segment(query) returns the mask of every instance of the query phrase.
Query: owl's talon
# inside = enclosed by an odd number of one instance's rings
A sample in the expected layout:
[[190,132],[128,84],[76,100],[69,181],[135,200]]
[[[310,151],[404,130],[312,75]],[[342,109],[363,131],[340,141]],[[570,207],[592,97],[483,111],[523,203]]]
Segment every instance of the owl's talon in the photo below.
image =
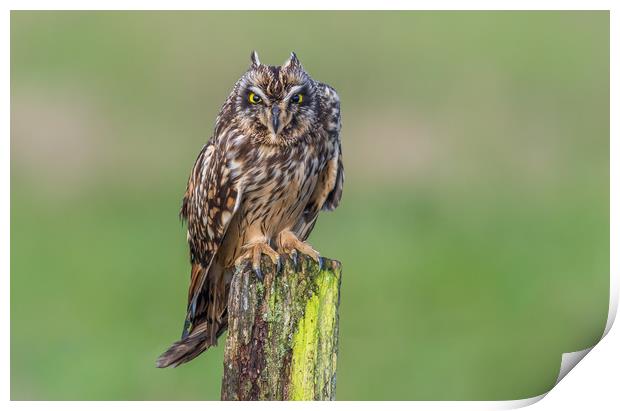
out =
[[280,274],[282,271],[283,266],[281,261],[281,257],[279,256],[278,255],[276,266],[276,270],[277,274]]
[[295,271],[297,271],[299,267],[299,261],[298,254],[296,250],[292,250],[290,253],[290,255]]
[[280,264],[279,260],[280,258],[279,254],[274,251],[266,242],[254,242],[241,247],[244,251],[242,255],[237,258],[236,265],[243,263],[245,261],[249,261],[253,270],[259,279],[263,280],[264,276],[261,267],[261,259],[263,254],[270,258],[274,265],[279,266]]
[[298,239],[296,235],[291,231],[285,230],[278,235],[277,244],[279,250],[290,255],[296,270],[298,271],[301,259],[300,253],[308,256],[314,260],[319,265],[319,269],[321,269],[323,265],[322,259],[317,251],[312,248],[309,244]]

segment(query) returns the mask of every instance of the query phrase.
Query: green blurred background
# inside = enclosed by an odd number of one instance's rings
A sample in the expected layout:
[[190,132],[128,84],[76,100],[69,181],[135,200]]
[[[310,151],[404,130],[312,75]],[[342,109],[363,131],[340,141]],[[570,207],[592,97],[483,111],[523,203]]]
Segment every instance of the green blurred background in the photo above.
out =
[[183,321],[189,269],[185,232],[177,216],[187,176],[201,145],[209,138],[219,107],[249,63],[250,50],[257,49],[263,63],[282,64],[293,49],[313,78],[333,85],[341,95],[346,181],[341,208],[321,217],[310,240],[324,255],[343,261],[338,398],[345,400],[487,400],[516,399],[537,395],[551,388],[559,371],[561,353],[578,350],[595,343],[602,334],[608,310],[609,240],[609,16],[608,12],[11,12],[11,397],[15,400],[194,400],[219,398],[223,343],[181,369],[155,369],[154,360],[179,334]]

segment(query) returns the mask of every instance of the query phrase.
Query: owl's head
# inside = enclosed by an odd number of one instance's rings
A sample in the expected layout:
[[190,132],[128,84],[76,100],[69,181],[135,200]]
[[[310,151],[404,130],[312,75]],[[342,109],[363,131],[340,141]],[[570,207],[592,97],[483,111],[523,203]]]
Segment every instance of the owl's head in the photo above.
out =
[[241,129],[244,133],[259,143],[273,145],[288,145],[293,144],[306,136],[318,119],[319,104],[315,83],[304,70],[295,53],[291,53],[290,57],[282,66],[268,66],[261,63],[256,52],[251,53],[251,64],[248,70],[239,81],[234,91],[234,110]]

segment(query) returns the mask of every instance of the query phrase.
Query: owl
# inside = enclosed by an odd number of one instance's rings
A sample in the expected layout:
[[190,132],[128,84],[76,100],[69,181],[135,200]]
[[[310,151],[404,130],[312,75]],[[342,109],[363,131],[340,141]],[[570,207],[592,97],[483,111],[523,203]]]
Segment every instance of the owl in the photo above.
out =
[[227,309],[229,288],[234,267],[244,261],[249,261],[256,275],[262,279],[261,258],[266,254],[279,268],[281,255],[295,257],[301,252],[321,263],[321,256],[306,240],[314,226],[320,210],[334,210],[338,205],[342,195],[344,176],[340,135],[340,104],[338,95],[332,87],[312,79],[302,66],[294,52],[282,66],[262,65],[257,54],[253,51],[249,68],[236,83],[217,116],[213,135],[200,152],[189,177],[180,212],[181,218],[186,221],[191,267],[187,312],[181,338],[159,357],[157,367],[177,366],[193,359],[215,344],[227,327]]

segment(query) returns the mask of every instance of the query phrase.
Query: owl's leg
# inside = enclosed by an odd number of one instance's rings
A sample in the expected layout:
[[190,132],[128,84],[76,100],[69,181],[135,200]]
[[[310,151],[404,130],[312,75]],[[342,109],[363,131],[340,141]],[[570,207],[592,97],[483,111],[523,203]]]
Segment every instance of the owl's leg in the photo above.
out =
[[289,254],[293,260],[294,263],[297,267],[297,253],[298,251],[314,259],[319,265],[319,269],[321,269],[323,261],[318,252],[309,244],[300,240],[291,230],[284,230],[277,235],[276,244],[279,252]]
[[277,270],[280,271],[280,257],[278,253],[272,249],[266,241],[260,241],[258,242],[250,243],[243,246],[241,248],[243,252],[237,259],[235,263],[237,265],[245,260],[249,260],[252,264],[252,268],[258,277],[262,280],[263,278],[263,274],[261,268],[261,258],[263,254],[267,255],[272,260],[273,264],[277,266]]

